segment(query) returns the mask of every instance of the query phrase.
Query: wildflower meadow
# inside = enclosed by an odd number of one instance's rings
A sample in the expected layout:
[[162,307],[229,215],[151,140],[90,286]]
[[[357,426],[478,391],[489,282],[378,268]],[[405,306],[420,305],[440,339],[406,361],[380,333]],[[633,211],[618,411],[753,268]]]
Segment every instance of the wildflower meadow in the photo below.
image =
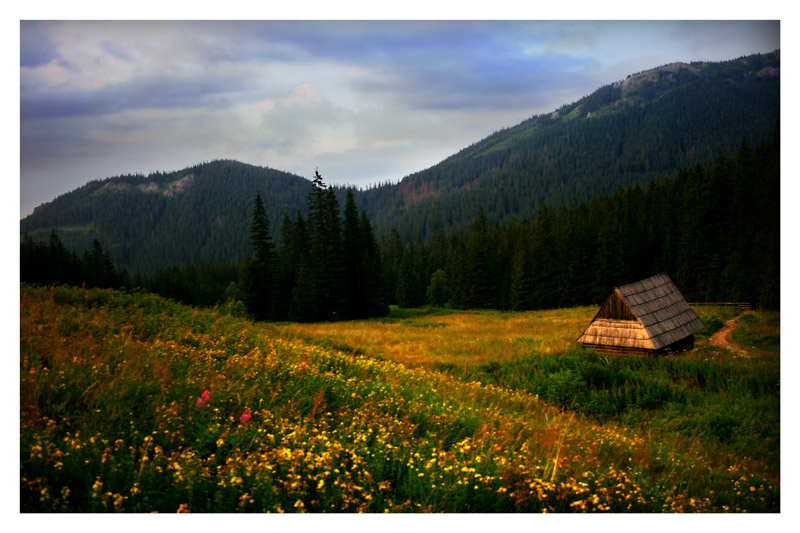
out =
[[[691,355],[656,361],[604,361],[595,353],[533,340],[515,342],[520,351],[495,357],[486,349],[463,365],[454,350],[426,361],[424,345],[417,348],[419,362],[392,360],[389,353],[348,338],[287,330],[285,326],[253,322],[212,309],[195,309],[149,294],[94,289],[21,286],[20,303],[20,483],[22,512],[274,512],[537,512],[779,512],[779,374],[776,354],[745,360],[703,346]],[[436,335],[457,335],[456,317],[418,317],[446,325],[415,328]],[[393,323],[381,319],[352,323],[350,327],[373,328],[361,338],[373,339]]]

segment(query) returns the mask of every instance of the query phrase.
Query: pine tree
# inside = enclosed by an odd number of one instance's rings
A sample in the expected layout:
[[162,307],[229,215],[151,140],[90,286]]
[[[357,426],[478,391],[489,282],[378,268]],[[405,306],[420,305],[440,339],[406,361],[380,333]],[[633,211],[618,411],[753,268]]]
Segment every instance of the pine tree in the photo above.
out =
[[273,247],[272,239],[270,235],[269,224],[266,214],[263,202],[258,192],[254,204],[254,211],[250,229],[250,243],[255,252],[256,257],[268,267],[271,263]]
[[308,196],[307,241],[307,257],[297,269],[296,289],[292,297],[292,317],[303,317],[302,320],[331,320],[340,318],[344,315],[346,306],[344,276],[345,271],[342,253],[342,236],[338,202],[333,188],[328,188],[324,183],[322,177],[317,170]]
[[390,303],[398,303],[396,298],[398,278],[401,263],[406,252],[405,246],[397,230],[392,228],[389,238],[384,246],[382,251],[384,274],[385,292],[390,298]]
[[467,306],[477,308],[489,308],[494,306],[494,282],[492,278],[493,262],[488,223],[483,206],[481,206],[477,216],[471,224],[467,237],[467,281],[468,285]]
[[86,284],[93,287],[100,287],[105,288],[117,286],[116,272],[113,264],[110,258],[95,237],[91,249],[85,252],[83,261],[84,267],[84,273],[86,277]]
[[414,273],[412,270],[409,254],[405,252],[401,260],[397,275],[396,293],[395,296],[397,303],[400,307],[407,308],[414,307],[415,303],[414,288]]
[[306,245],[305,238],[304,223],[300,211],[297,215],[297,220],[294,224],[289,215],[285,214],[282,222],[280,234],[281,238],[281,246],[277,249],[274,272],[275,286],[273,293],[274,298],[273,309],[275,320],[287,320],[290,312],[290,303],[292,299],[292,293],[296,283],[298,266],[303,252],[302,247]]
[[372,227],[366,213],[362,212],[359,221],[359,229],[362,247],[363,297],[363,309],[364,317],[377,317],[386,315],[388,311],[385,294],[385,286],[383,276],[383,269],[379,247],[374,235]]
[[269,231],[269,226],[262,200],[259,193],[257,193],[250,230],[250,243],[256,254],[245,261],[242,276],[243,280],[242,285],[245,306],[253,317],[258,320],[267,320],[273,316],[272,293],[273,286],[272,265],[273,246]]
[[346,317],[351,318],[362,318],[365,314],[365,283],[364,260],[365,252],[359,222],[358,211],[354,197],[353,191],[350,187],[347,192],[344,215],[343,242],[346,294]]
[[431,280],[427,290],[428,303],[433,306],[442,307],[449,301],[451,294],[447,273],[441,269],[437,269],[431,276]]
[[512,266],[513,272],[511,290],[511,307],[516,311],[521,311],[534,309],[536,304],[535,297],[535,281],[533,267],[531,233],[531,221],[524,221],[516,245]]

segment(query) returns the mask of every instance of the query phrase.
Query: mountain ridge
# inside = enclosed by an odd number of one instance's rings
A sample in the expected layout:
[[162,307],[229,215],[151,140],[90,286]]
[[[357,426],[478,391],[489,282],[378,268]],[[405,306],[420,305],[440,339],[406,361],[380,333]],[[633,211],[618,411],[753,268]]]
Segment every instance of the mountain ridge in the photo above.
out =
[[[456,193],[474,183],[510,168],[519,171],[518,161],[538,157],[539,168],[530,173],[541,178],[551,178],[549,188],[532,201],[533,208],[519,215],[534,216],[544,197],[555,204],[588,199],[595,194],[560,194],[553,189],[570,187],[569,179],[576,174],[568,169],[560,173],[563,180],[554,180],[542,170],[554,165],[554,157],[566,161],[580,156],[562,148],[586,132],[575,131],[580,126],[596,137],[612,134],[617,142],[609,144],[606,154],[614,154],[605,167],[617,171],[618,177],[610,187],[600,187],[599,193],[609,193],[618,185],[643,184],[659,174],[673,173],[681,167],[707,163],[722,153],[732,154],[744,136],[756,143],[769,138],[779,117],[779,83],[773,84],[766,94],[742,94],[748,91],[757,93],[762,89],[756,81],[779,80],[780,50],[768,54],[747,56],[724,62],[672,63],[637,73],[602,87],[584,97],[551,112],[533,116],[514,126],[502,129],[452,155],[433,167],[411,174],[395,185],[403,198],[422,201],[412,201],[409,218],[418,220],[432,217],[430,212],[420,213],[420,205],[428,198],[439,198],[452,191]],[[451,182],[451,191],[441,189],[437,169],[455,165],[470,166],[469,162],[480,162],[483,158],[492,160],[483,167],[465,172]],[[691,126],[684,139],[645,148],[635,136],[646,133],[653,138],[663,138],[666,130]],[[755,127],[738,125],[724,114],[739,111],[745,122],[759,122]],[[700,85],[699,89],[690,102],[680,101],[690,87]],[[717,120],[716,135],[696,123]],[[506,219],[489,206],[486,213],[492,221]],[[376,220],[376,226],[397,226],[396,216],[387,221]],[[410,230],[402,233],[407,239],[423,228],[412,224]],[[443,224],[447,229],[461,231],[466,226],[463,221],[457,225]],[[563,140],[561,154],[554,150],[553,142],[542,142]],[[725,80],[731,87],[712,87],[719,80]],[[636,150],[649,154],[632,162]],[[719,92],[732,103],[721,105]],[[729,130],[724,140],[720,140],[719,130]],[[694,121],[691,113],[693,105],[699,118]],[[607,128],[596,127],[604,119],[608,124]],[[591,183],[583,179],[582,188],[591,187]],[[497,202],[489,192],[487,203]],[[473,203],[469,210],[476,211],[479,204]],[[719,137],[711,143],[704,137]],[[671,125],[666,117],[677,117]],[[626,123],[618,124],[622,114]]]
[[[697,164],[705,164],[721,154],[732,153],[744,137],[756,144],[771,134],[780,118],[780,50],[768,54],[748,56],[724,62],[674,63],[643,71],[606,85],[580,99],[491,134],[426,169],[405,176],[402,181],[356,190],[356,201],[373,222],[377,238],[385,241],[394,228],[406,240],[428,236],[436,223],[449,233],[463,231],[482,205],[491,223],[533,216],[544,203],[555,206],[579,202]],[[278,238],[282,217],[304,211],[311,180],[282,171],[231,160],[216,160],[173,172],[120,176],[93,181],[40,206],[20,222],[21,230],[41,239],[55,229],[68,247],[82,251],[96,237],[105,244],[116,264],[135,271],[146,271],[160,265],[201,260],[223,261],[248,253],[247,231],[256,191],[264,198],[273,237]],[[334,187],[342,199],[345,188]]]

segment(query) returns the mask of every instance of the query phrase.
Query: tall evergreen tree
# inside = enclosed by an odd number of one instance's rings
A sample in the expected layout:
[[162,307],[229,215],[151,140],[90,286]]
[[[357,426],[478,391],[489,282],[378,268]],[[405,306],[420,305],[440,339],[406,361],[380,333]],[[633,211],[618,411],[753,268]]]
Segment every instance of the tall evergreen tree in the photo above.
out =
[[488,223],[484,209],[480,205],[478,214],[471,224],[467,237],[467,262],[464,266],[467,270],[466,277],[468,286],[467,303],[468,307],[483,308],[490,308],[495,306],[495,281],[492,276],[493,268],[492,246],[489,240],[489,230]]
[[330,320],[340,318],[345,314],[344,263],[342,255],[342,244],[341,225],[338,202],[333,189],[326,186],[321,175],[316,171],[308,198],[307,230],[308,234],[308,257],[297,271],[297,290],[292,298],[293,316],[303,320]]
[[410,254],[404,253],[401,260],[397,274],[396,291],[395,297],[398,305],[405,308],[415,307],[416,302],[414,274],[411,264]]
[[366,214],[362,211],[359,222],[359,229],[362,246],[362,271],[364,275],[363,282],[363,317],[376,317],[385,315],[389,310],[386,301],[383,274],[383,269],[379,247],[374,235],[372,226]]
[[273,287],[272,264],[273,246],[269,230],[269,225],[260,193],[258,193],[254,202],[253,216],[250,229],[250,243],[256,254],[247,260],[243,268],[242,276],[243,280],[242,285],[245,301],[244,301],[249,313],[258,320],[267,320],[273,316],[273,306],[272,291]]
[[514,254],[512,267],[513,271],[511,290],[511,304],[513,310],[520,311],[534,309],[536,305],[535,294],[535,285],[534,266],[531,232],[532,222],[524,221],[521,225]]
[[254,203],[254,207],[253,216],[250,228],[250,243],[255,252],[256,257],[263,263],[269,267],[272,258],[273,246],[269,225],[263,202],[258,191]]
[[451,294],[447,273],[441,269],[437,269],[431,276],[428,288],[426,292],[429,304],[438,307],[443,307],[449,301]]
[[84,268],[84,274],[86,278],[86,285],[105,288],[117,286],[117,277],[115,268],[109,256],[102,247],[97,239],[93,239],[92,249],[86,251],[83,258]]
[[396,295],[397,293],[398,275],[403,258],[406,252],[405,246],[397,230],[393,228],[385,245],[382,252],[386,293],[389,297],[391,303],[397,303]]
[[366,251],[361,232],[358,211],[354,197],[353,191],[350,187],[347,192],[344,214],[343,241],[346,295],[347,302],[346,307],[346,317],[351,318],[360,318],[365,315],[365,279],[364,262]]

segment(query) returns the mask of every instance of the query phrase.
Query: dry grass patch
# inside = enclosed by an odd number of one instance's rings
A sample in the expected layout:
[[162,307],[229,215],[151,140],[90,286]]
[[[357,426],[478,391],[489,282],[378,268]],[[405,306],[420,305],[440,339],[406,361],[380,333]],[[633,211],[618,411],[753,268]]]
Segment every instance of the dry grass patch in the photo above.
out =
[[469,365],[482,364],[492,361],[510,361],[535,352],[549,354],[563,353],[575,347],[575,342],[597,311],[596,306],[565,309],[511,313],[492,311],[454,311],[448,314],[435,314],[419,316],[409,319],[395,318],[332,323],[290,324],[280,326],[281,333],[352,350],[406,364],[430,366],[439,364],[456,365]]

